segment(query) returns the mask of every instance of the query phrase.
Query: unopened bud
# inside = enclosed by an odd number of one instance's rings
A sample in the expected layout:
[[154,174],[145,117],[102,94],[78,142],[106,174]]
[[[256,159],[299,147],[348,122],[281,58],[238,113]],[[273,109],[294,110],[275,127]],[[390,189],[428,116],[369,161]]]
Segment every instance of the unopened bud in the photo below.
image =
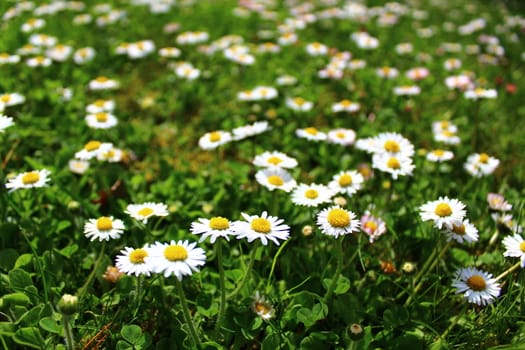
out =
[[347,201],[344,197],[340,196],[333,198],[333,200],[334,204],[338,205],[342,207],[346,206],[347,202]]
[[412,273],[415,269],[415,264],[411,262],[405,262],[402,266],[402,270],[406,273]]
[[360,324],[354,323],[350,325],[348,329],[349,336],[353,341],[359,340],[364,337],[364,332],[362,327]]
[[79,297],[68,294],[64,294],[58,303],[57,306],[58,311],[64,315],[69,316],[75,314],[78,310],[78,298]]
[[312,234],[313,230],[312,226],[308,225],[305,225],[302,229],[302,234],[305,236],[310,236]]

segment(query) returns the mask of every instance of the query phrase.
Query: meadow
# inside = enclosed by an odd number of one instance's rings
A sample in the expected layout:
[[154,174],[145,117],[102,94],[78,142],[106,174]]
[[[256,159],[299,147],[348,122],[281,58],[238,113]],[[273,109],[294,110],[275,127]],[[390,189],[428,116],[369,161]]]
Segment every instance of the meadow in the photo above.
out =
[[0,348],[11,349],[525,349],[525,243],[524,236],[525,64],[525,9],[519,1],[375,1],[173,0],[19,1],[5,0],[0,3]]

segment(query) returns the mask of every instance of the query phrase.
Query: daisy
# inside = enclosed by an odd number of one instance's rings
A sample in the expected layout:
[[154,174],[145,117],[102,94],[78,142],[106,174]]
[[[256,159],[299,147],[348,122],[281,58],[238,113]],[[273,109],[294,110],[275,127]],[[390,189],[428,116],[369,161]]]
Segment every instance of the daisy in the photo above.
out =
[[26,22],[22,24],[21,29],[25,33],[33,31],[40,28],[44,27],[46,23],[44,19],[38,18],[31,18],[26,21]]
[[7,107],[21,104],[25,102],[25,96],[18,93],[3,93],[5,94],[0,94],[0,103]]
[[359,231],[360,223],[356,218],[356,215],[352,212],[337,206],[331,206],[333,207],[326,208],[317,214],[317,224],[318,226],[324,234],[337,238],[340,236]]
[[439,197],[439,199],[435,201],[431,201],[424,204],[420,207],[420,215],[423,221],[428,221],[430,220],[434,222],[434,226],[439,229],[447,229],[452,230],[454,226],[461,226],[465,215],[466,215],[465,205],[457,199],[450,199],[446,197]]
[[493,302],[500,294],[501,289],[500,286],[494,278],[492,278],[492,274],[473,268],[461,268],[456,273],[455,279],[451,285],[456,288],[456,294],[463,293],[463,295],[470,303],[474,303],[481,306],[487,305]]
[[326,55],[328,52],[328,47],[325,45],[318,42],[313,42],[315,43],[311,43],[306,46],[306,52],[311,56],[319,56]]
[[253,301],[251,305],[251,310],[255,313],[265,321],[269,320],[273,317],[275,312],[272,304],[268,302],[264,296],[260,295],[259,291],[256,291],[253,297]]
[[27,44],[23,46],[21,48],[17,49],[16,53],[23,56],[28,55],[35,55],[41,53],[41,49],[39,47],[29,44]]
[[167,205],[162,203],[147,202],[142,204],[129,204],[126,208],[125,213],[129,215],[133,218],[139,221],[142,221],[143,225],[147,223],[148,219],[154,216],[161,216],[161,217],[169,215]]
[[50,180],[49,175],[52,173],[46,169],[41,170],[36,170],[22,173],[17,175],[13,178],[9,180],[7,184],[5,185],[9,192],[22,188],[34,188],[43,187],[47,186],[47,182]]
[[294,98],[287,98],[286,101],[286,106],[296,111],[303,111],[301,112],[310,111],[313,107],[313,102],[309,101],[306,100],[300,97],[296,97]]
[[191,243],[181,240],[176,242],[173,240],[169,243],[165,243],[157,242],[150,247],[150,259],[148,259],[148,263],[152,266],[152,270],[156,273],[163,273],[164,277],[169,277],[174,274],[180,282],[185,275],[192,275],[193,272],[198,272],[199,270],[198,266],[201,266],[205,264],[206,257],[205,252],[202,248],[196,248],[196,242]]
[[150,249],[147,245],[142,248],[135,248],[125,247],[116,258],[116,266],[118,270],[129,275],[133,275],[137,276],[142,275],[150,276],[152,270],[152,266],[149,262],[150,258]]
[[180,56],[181,54],[181,50],[175,47],[162,47],[164,48],[160,48],[158,52],[159,56],[169,58],[175,58]]
[[469,156],[468,157],[464,165],[465,170],[475,177],[480,177],[492,174],[498,166],[500,162],[499,160],[484,153],[480,154],[476,153]]
[[382,78],[386,78],[389,79],[397,77],[399,75],[399,71],[396,68],[385,66],[377,69],[376,72],[377,75]]
[[90,90],[101,90],[114,89],[118,88],[119,84],[117,80],[110,79],[104,76],[100,76],[89,82],[88,86]]
[[515,233],[521,233],[523,232],[523,228],[516,222],[511,214],[505,214],[496,212],[491,214],[492,219],[493,219],[498,227],[498,228],[502,228]]
[[440,162],[447,161],[453,159],[454,155],[453,152],[447,150],[437,149],[427,153],[426,158],[428,160],[432,162]]
[[332,107],[332,112],[337,113],[342,112],[346,112],[350,113],[359,111],[360,107],[360,104],[351,101],[346,99],[343,100],[333,104]]
[[454,58],[449,58],[451,59],[447,59],[444,63],[444,66],[445,70],[449,70],[448,71],[461,68],[462,64],[461,60]]
[[88,161],[87,160],[71,159],[68,163],[68,167],[70,171],[76,174],[83,174],[88,170],[90,165]]
[[281,47],[278,45],[274,43],[270,42],[266,42],[258,46],[258,52],[261,53],[277,53],[281,51]]
[[90,104],[86,107],[86,112],[90,114],[94,114],[102,112],[111,112],[114,110],[115,106],[115,102],[112,100],[110,100],[99,99],[94,102]]
[[410,141],[398,133],[386,132],[387,133],[382,133],[376,136],[371,143],[372,147],[372,152],[378,154],[386,154],[391,156],[404,157],[409,157],[413,156],[415,152],[414,147]]
[[361,59],[352,59],[348,64],[348,68],[351,70],[356,70],[361,69],[366,67],[366,61]]
[[73,61],[77,64],[84,64],[90,61],[95,57],[96,53],[95,49],[91,47],[84,47],[86,48],[81,48],[75,51],[73,55]]
[[270,129],[269,125],[267,121],[259,121],[252,124],[245,125],[232,129],[233,139],[236,140],[240,140],[256,135],[260,134]]
[[320,78],[325,79],[335,79],[337,80],[342,78],[344,73],[343,70],[336,67],[329,66],[324,69],[319,70],[318,75]]
[[519,234],[515,233],[514,235],[505,237],[503,240],[503,243],[506,249],[503,255],[507,257],[519,257],[521,261],[521,268],[525,267],[525,242],[523,238]]
[[254,100],[269,100],[277,97],[278,96],[278,92],[275,88],[266,86],[259,86],[252,90]]
[[446,228],[444,232],[447,237],[447,241],[455,240],[459,243],[467,243],[476,242],[478,239],[478,230],[474,225],[470,223],[468,219],[464,219],[463,222],[457,225],[453,225],[451,229]]
[[297,83],[297,78],[293,77],[295,76],[287,75],[281,75],[283,76],[279,76],[276,80],[277,85],[284,86],[293,85]]
[[289,192],[296,187],[296,181],[292,177],[286,170],[279,168],[265,168],[267,169],[260,170],[255,174],[255,178],[259,184],[263,185],[271,191],[275,189],[279,189],[284,191]]
[[375,154],[372,159],[372,167],[384,172],[391,174],[392,178],[395,180],[400,176],[411,176],[415,167],[410,157],[402,156],[393,156],[387,153],[383,154]]
[[19,62],[20,60],[20,56],[18,55],[11,55],[7,53],[0,53],[0,65],[9,64],[14,64]]
[[49,47],[54,46],[57,42],[58,41],[56,37],[51,36],[44,34],[32,34],[29,39],[30,44],[40,47],[45,46],[45,47]]
[[487,99],[492,99],[497,97],[497,91],[494,89],[489,89],[477,88],[472,90],[469,90],[465,91],[464,96],[465,98],[470,99],[474,99],[474,100],[486,98]]
[[181,45],[185,45],[188,44],[188,45],[206,42],[209,38],[209,34],[207,32],[201,31],[197,31],[193,32],[184,32],[180,34],[176,37],[176,42]]
[[215,149],[219,146],[229,142],[232,140],[232,136],[230,132],[220,130],[218,131],[209,132],[200,137],[199,142],[198,140],[199,147],[205,150]]
[[298,137],[305,138],[308,140],[313,141],[323,141],[327,139],[327,134],[318,130],[314,127],[308,127],[303,129],[298,129],[296,130],[296,134]]
[[204,241],[206,238],[210,237],[210,241],[213,245],[217,239],[217,238],[222,237],[229,241],[229,236],[236,234],[233,230],[232,223],[226,218],[218,216],[220,217],[212,217],[211,219],[199,218],[198,221],[192,223],[190,229],[192,233],[197,235],[202,234],[200,242]]
[[90,128],[99,129],[108,129],[113,127],[118,124],[118,120],[114,115],[107,112],[100,112],[93,114],[88,114],[85,119],[87,124]]
[[81,25],[88,24],[92,22],[93,18],[90,14],[82,14],[75,16],[72,21],[73,24],[76,25]]
[[292,32],[287,32],[285,33],[284,33],[279,37],[277,39],[278,44],[282,46],[286,46],[289,45],[294,44],[298,41],[298,37],[296,33]]
[[127,52],[128,56],[132,59],[136,59],[144,57],[152,53],[155,49],[155,45],[153,41],[151,40],[143,40],[138,42],[132,43],[128,46],[128,50]]
[[263,154],[258,155],[254,158],[253,163],[256,166],[270,168],[288,168],[288,169],[297,167],[298,164],[295,158],[290,157],[283,153],[278,151],[274,151],[270,152],[266,150]]
[[407,71],[405,74],[407,78],[417,81],[421,80],[425,78],[429,75],[429,71],[427,68],[421,67],[417,67]]
[[71,46],[59,44],[47,50],[46,51],[46,56],[54,60],[54,61],[63,62],[67,60],[71,54],[73,50]]
[[37,57],[32,57],[26,60],[26,64],[30,67],[34,68],[35,67],[47,67],[51,65],[52,64],[52,60],[50,58],[42,56],[35,56]]
[[190,64],[181,64],[180,66],[179,64],[175,70],[176,75],[181,78],[184,78],[188,80],[193,80],[197,79],[200,75],[200,70],[195,68]]
[[249,215],[245,213],[241,213],[241,214],[245,221],[237,221],[233,223],[233,229],[238,239],[247,238],[248,242],[251,242],[257,239],[260,239],[263,245],[267,245],[269,240],[278,245],[280,245],[279,240],[287,240],[290,232],[290,226],[283,224],[284,220],[273,216],[269,216],[266,211],[263,211],[261,215]]
[[96,219],[90,219],[84,226],[84,234],[93,242],[96,238],[100,241],[108,241],[111,239],[116,239],[120,238],[125,228],[123,221],[118,219],[113,219],[113,216],[107,217],[103,216]]
[[369,236],[369,242],[372,243],[380,236],[386,232],[386,226],[385,222],[381,219],[373,216],[367,211],[360,219],[360,224],[361,230]]
[[458,130],[457,126],[451,122],[447,120],[440,120],[442,121],[437,121],[432,123],[432,130],[435,134],[436,133],[447,131],[454,133],[456,133]]
[[326,203],[330,202],[333,192],[328,186],[315,184],[300,184],[291,192],[291,199],[294,204],[303,206],[316,207],[320,204]]
[[512,210],[512,205],[508,203],[502,195],[495,193],[489,193],[487,196],[487,200],[490,208],[491,210],[502,211],[508,211]]
[[96,156],[97,160],[102,161],[104,161],[112,163],[116,163],[121,161],[123,157],[123,151],[120,149],[112,146],[106,150],[98,152]]
[[359,172],[352,170],[345,170],[347,171],[342,171],[337,174],[333,176],[332,181],[328,183],[329,188],[337,193],[346,194],[351,197],[354,194],[361,189],[364,182],[364,178]]
[[100,153],[106,152],[114,146],[110,143],[103,143],[99,141],[93,140],[85,144],[82,150],[75,153],[75,158],[83,160],[88,160],[96,157]]
[[0,113],[0,133],[2,133],[9,127],[13,126],[14,124],[13,118],[6,116]]
[[440,132],[434,132],[433,135],[434,140],[438,142],[442,142],[446,144],[451,144],[453,145],[458,144],[462,141],[461,140],[458,135],[454,132],[447,130]]
[[395,95],[403,96],[418,95],[420,94],[421,90],[418,86],[412,85],[405,85],[403,86],[398,86],[394,87],[393,91]]
[[445,79],[445,83],[448,88],[451,89],[458,89],[464,91],[473,89],[474,87],[473,83],[470,77],[466,75],[458,75],[456,76],[450,76]]
[[362,36],[357,39],[356,43],[358,47],[362,49],[369,50],[376,49],[379,45],[379,41],[377,38],[370,36],[367,34],[366,36]]
[[355,130],[349,129],[337,128],[339,129],[334,129],[329,131],[327,135],[327,141],[331,143],[339,144],[344,146],[348,146],[353,144],[355,140],[356,136]]

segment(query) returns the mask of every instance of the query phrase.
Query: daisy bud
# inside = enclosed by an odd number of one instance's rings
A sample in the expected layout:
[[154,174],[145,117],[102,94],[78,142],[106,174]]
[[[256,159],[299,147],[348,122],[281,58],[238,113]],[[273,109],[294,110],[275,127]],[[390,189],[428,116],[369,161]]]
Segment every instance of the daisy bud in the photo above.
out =
[[360,324],[354,323],[350,325],[350,326],[348,329],[348,333],[350,338],[355,341],[359,340],[364,337],[364,332],[362,327]]
[[411,262],[405,262],[402,266],[402,268],[403,272],[408,273],[412,273],[415,269],[415,264]]
[[60,300],[57,305],[57,308],[59,312],[66,316],[70,316],[78,312],[78,298],[79,297],[68,294],[64,294]]
[[333,200],[334,204],[342,207],[346,206],[347,202],[347,201],[344,197],[340,196],[333,198]]
[[312,234],[313,230],[312,226],[308,225],[305,225],[302,229],[302,234],[305,236],[310,236]]

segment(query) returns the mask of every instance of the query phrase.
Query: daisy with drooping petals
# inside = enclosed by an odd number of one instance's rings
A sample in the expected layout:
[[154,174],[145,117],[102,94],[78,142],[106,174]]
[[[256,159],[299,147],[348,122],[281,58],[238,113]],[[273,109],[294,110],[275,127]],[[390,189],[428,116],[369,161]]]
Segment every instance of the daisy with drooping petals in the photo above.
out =
[[491,210],[502,211],[508,211],[512,210],[512,205],[508,203],[502,195],[495,193],[489,193],[487,196],[487,200],[490,208]]
[[235,234],[232,227],[232,223],[226,218],[218,216],[219,217],[212,217],[211,219],[199,218],[198,221],[192,223],[190,229],[192,233],[197,235],[201,235],[200,243],[210,236],[210,243],[214,244],[218,237],[222,237],[229,241],[229,237]]
[[256,166],[264,167],[269,168],[295,168],[298,164],[296,159],[289,156],[283,153],[278,151],[274,151],[270,152],[266,150],[265,152],[255,157],[252,163]]
[[337,238],[340,236],[359,231],[360,223],[356,218],[356,215],[352,212],[337,206],[333,206],[328,208],[327,208],[318,213],[317,218],[317,224],[318,226],[324,234]]
[[257,239],[261,240],[263,245],[267,245],[269,240],[278,245],[280,245],[279,240],[288,240],[290,229],[289,225],[283,224],[284,220],[273,216],[269,216],[265,210],[261,215],[249,215],[245,213],[241,213],[241,214],[245,221],[237,221],[233,223],[233,229],[238,239],[246,238],[249,243]]
[[15,177],[11,179],[6,183],[5,187],[11,192],[18,189],[25,188],[35,188],[47,186],[47,182],[50,180],[49,175],[52,173],[46,169],[36,170],[19,174]]
[[133,218],[139,221],[142,221],[143,225],[147,223],[148,219],[154,216],[159,216],[161,217],[169,215],[167,205],[162,203],[147,202],[142,204],[129,204],[126,208],[125,213],[129,215]]
[[355,141],[356,135],[355,131],[351,129],[337,128],[339,129],[334,129],[329,131],[327,135],[327,140],[328,142],[346,146],[352,145]]
[[525,241],[520,234],[515,233],[514,235],[505,237],[502,242],[506,249],[503,255],[507,257],[519,257],[521,261],[521,267],[524,268],[525,266]]
[[476,242],[478,239],[478,231],[476,227],[471,223],[466,218],[463,222],[458,225],[453,225],[451,229],[445,228],[444,232],[447,237],[447,241],[455,240],[459,243],[467,243]]
[[191,243],[181,240],[176,242],[173,240],[169,243],[165,243],[157,242],[150,246],[150,254],[151,258],[148,262],[152,265],[152,270],[156,273],[162,273],[166,278],[175,275],[180,282],[185,275],[191,275],[195,272],[199,271],[198,267],[204,265],[206,258],[205,251],[201,248],[196,247],[196,242]]
[[486,176],[492,174],[498,166],[500,162],[499,160],[485,153],[476,153],[469,156],[468,157],[464,165],[465,170],[473,176],[478,177]]
[[87,238],[90,238],[91,242],[97,239],[100,241],[108,241],[111,239],[117,239],[121,237],[121,235],[125,228],[123,221],[118,219],[113,219],[113,216],[107,217],[103,216],[96,219],[90,219],[84,226],[84,232]]
[[149,248],[146,244],[146,246],[142,248],[134,248],[126,247],[121,251],[121,255],[116,256],[116,266],[118,270],[129,275],[133,275],[137,276],[142,275],[150,276],[152,270],[152,266],[148,263],[150,256]]
[[314,127],[306,127],[308,128],[301,129],[297,129],[295,134],[299,137],[304,138],[311,141],[323,141],[327,139],[327,137],[326,133],[320,131]]
[[[14,124],[13,118],[5,116],[0,113],[0,133],[2,133],[9,127],[13,126]],[[0,109],[1,111],[1,107]]]
[[273,167],[275,168],[266,168],[258,171],[255,175],[257,182],[272,191],[276,189],[282,190],[286,192],[290,192],[294,188],[296,187],[296,182],[293,178],[290,173],[283,169]]
[[426,159],[432,162],[442,162],[447,161],[453,159],[454,155],[453,152],[446,150],[438,149],[434,149],[436,150],[431,151],[426,154]]
[[305,184],[300,184],[292,191],[291,195],[291,199],[294,204],[303,206],[316,207],[321,204],[330,202],[331,198],[334,193],[328,186],[323,185],[319,185],[314,183],[309,185]]
[[364,178],[359,172],[352,170],[344,170],[333,176],[332,181],[330,181],[328,185],[330,189],[331,189],[337,193],[345,194],[351,197],[354,194],[361,189],[364,182]]
[[435,201],[431,201],[424,204],[420,207],[420,215],[423,221],[433,221],[436,228],[441,229],[453,229],[454,226],[461,226],[464,218],[466,214],[465,205],[457,199],[450,199],[446,197],[439,197],[439,199]]
[[251,306],[253,312],[254,312],[265,321],[266,321],[270,319],[274,316],[274,310],[272,304],[268,302],[264,296],[260,295],[259,291],[256,291]]
[[499,283],[493,278],[491,274],[476,268],[461,268],[456,273],[455,279],[451,285],[456,288],[456,294],[463,293],[464,297],[468,300],[468,302],[483,306],[487,305],[493,302],[500,294],[501,289]]
[[361,230],[369,236],[369,242],[372,243],[378,238],[386,232],[386,226],[385,222],[381,219],[373,216],[367,211],[360,219],[360,224]]

